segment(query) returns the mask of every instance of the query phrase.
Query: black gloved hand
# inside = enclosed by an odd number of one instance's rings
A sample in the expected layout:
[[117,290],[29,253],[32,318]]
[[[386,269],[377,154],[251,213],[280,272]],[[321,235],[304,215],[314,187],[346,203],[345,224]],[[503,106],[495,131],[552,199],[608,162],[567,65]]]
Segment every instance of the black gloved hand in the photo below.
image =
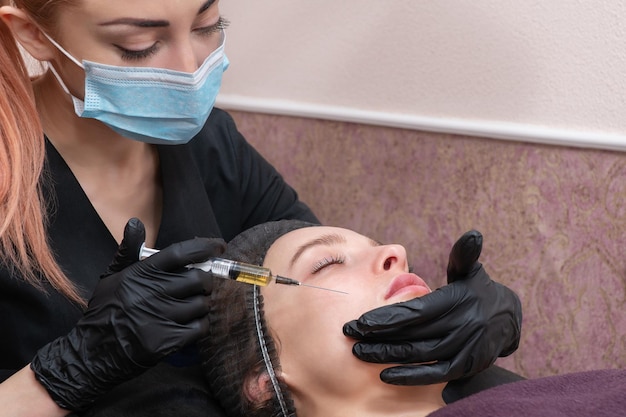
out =
[[448,284],[420,298],[379,308],[366,313],[357,320],[344,324],[344,335],[357,339],[352,352],[360,359],[368,362],[408,364],[387,368],[381,372],[381,379],[385,382],[398,385],[422,385],[449,381],[476,374],[490,366],[500,356],[507,356],[517,349],[520,338],[522,315],[520,300],[512,290],[491,280],[478,260],[482,247],[482,235],[477,231],[466,232],[455,244],[450,254],[448,269]]
[[212,287],[211,274],[198,269],[186,269],[186,265],[203,261],[223,253],[226,244],[220,239],[199,238],[174,244],[142,261],[137,261],[140,247],[145,235],[143,224],[138,219],[131,219],[125,229],[124,239],[114,260],[96,287],[83,316],[69,334],[59,338],[40,349],[30,364],[37,378],[45,387],[52,398],[60,407],[71,410],[81,410],[118,384],[136,376],[155,364],[163,357],[198,339],[207,332],[208,324],[208,296]]
[[145,225],[137,218],[130,218],[125,227],[123,239],[118,248],[116,254],[104,273],[102,274],[100,278],[104,278],[121,271],[127,267],[135,263],[139,260],[139,256],[142,246],[145,242]]

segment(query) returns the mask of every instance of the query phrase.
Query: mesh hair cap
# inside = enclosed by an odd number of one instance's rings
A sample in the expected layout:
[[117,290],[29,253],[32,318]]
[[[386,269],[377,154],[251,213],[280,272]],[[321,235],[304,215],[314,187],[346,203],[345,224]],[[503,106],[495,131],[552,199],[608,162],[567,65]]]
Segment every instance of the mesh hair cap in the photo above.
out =
[[[215,280],[211,297],[210,318],[210,329],[206,338],[200,342],[204,371],[212,392],[229,417],[255,416],[260,417],[291,417],[296,415],[293,401],[286,385],[278,378],[280,369],[277,350],[273,340],[269,335],[263,312],[263,299],[257,286],[240,283],[228,280]],[[232,240],[222,256],[227,259],[262,266],[266,254],[271,245],[280,237],[294,230],[319,225],[297,220],[284,220],[261,224],[243,232]],[[271,397],[264,402],[251,402],[245,392],[244,383],[246,379],[255,378],[266,373],[271,377]]]

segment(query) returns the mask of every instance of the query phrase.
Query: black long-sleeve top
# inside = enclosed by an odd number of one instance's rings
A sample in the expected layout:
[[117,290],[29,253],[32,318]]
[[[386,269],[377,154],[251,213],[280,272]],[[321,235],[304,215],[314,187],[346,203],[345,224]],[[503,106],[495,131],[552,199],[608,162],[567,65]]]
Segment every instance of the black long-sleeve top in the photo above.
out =
[[[232,119],[226,112],[216,109],[212,113],[204,127],[187,145],[158,145],[163,191],[163,207],[161,223],[155,247],[161,249],[175,242],[196,237],[221,237],[228,241],[245,229],[265,221],[289,218],[296,218],[317,222],[316,218],[308,207],[298,199],[297,193],[286,183],[281,176],[238,132]],[[43,178],[45,194],[50,207],[49,239],[57,260],[67,275],[80,289],[83,296],[88,299],[96,284],[117,250],[117,243],[97,213],[66,163],[50,142],[46,140],[47,164]],[[2,338],[0,345],[0,381],[30,362],[36,351],[45,344],[68,333],[82,315],[81,309],[48,286],[46,294],[28,284],[7,267],[0,269],[0,331]]]

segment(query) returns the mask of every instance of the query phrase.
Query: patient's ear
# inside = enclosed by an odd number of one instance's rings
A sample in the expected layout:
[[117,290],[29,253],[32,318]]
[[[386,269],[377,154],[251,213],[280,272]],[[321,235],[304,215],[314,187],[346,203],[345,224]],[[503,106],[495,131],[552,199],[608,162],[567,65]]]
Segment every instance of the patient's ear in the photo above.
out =
[[264,371],[259,373],[249,374],[244,383],[244,395],[249,401],[255,404],[261,404],[272,398],[273,394],[270,377],[268,373]]

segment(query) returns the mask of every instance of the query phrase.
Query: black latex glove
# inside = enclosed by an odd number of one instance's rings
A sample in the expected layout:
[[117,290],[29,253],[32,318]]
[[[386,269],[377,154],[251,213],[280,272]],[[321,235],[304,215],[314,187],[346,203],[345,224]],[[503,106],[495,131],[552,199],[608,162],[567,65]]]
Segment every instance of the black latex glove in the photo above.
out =
[[476,374],[493,364],[498,356],[507,356],[517,349],[520,338],[522,315],[520,300],[512,290],[491,280],[478,260],[482,247],[482,234],[473,230],[466,233],[455,243],[450,254],[447,273],[449,284],[419,298],[379,308],[366,313],[357,320],[345,324],[343,330],[345,335],[358,340],[352,351],[359,359],[369,362],[406,364],[385,369],[381,373],[381,379],[385,382],[398,385],[422,385],[449,381]]
[[141,244],[145,236],[144,226],[138,219],[131,219],[125,229],[124,239],[114,260],[95,288],[85,313],[68,335],[59,338],[40,349],[31,363],[31,367],[52,398],[60,407],[71,410],[82,410],[102,395],[120,383],[137,376],[165,356],[198,339],[206,333],[208,326],[208,296],[212,287],[211,274],[198,269],[186,269],[186,265],[203,261],[224,252],[225,244],[221,239],[198,238],[174,244],[142,261],[137,261]]

